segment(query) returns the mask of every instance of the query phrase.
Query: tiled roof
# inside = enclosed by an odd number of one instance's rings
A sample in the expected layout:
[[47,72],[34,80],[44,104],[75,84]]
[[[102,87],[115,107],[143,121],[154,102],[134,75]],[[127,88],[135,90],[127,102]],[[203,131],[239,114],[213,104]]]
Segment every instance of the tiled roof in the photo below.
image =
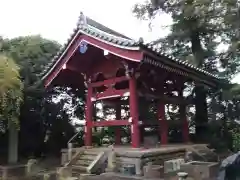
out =
[[71,43],[74,38],[75,37],[80,33],[90,36],[105,42],[112,45],[117,46],[122,48],[135,50],[137,49],[144,48],[151,52],[152,52],[167,59],[184,67],[199,73],[212,77],[216,79],[225,79],[217,76],[204,70],[196,67],[194,65],[190,64],[185,61],[175,58],[162,52],[150,43],[149,44],[145,44],[141,41],[136,41],[128,37],[108,28],[97,22],[91,19],[92,18],[85,17],[86,24],[84,26],[81,21],[82,15],[83,14],[81,14],[78,21],[77,26],[73,31],[66,43],[65,43],[59,51],[49,63],[44,70],[40,75],[43,79],[48,75],[50,70],[57,64],[57,62],[62,54],[63,54],[65,50],[67,50]]
[[196,71],[204,74],[208,76],[209,76],[219,79],[224,79],[226,78],[220,77],[218,77],[218,76],[208,72],[209,71],[206,71],[191,64],[185,61],[174,57],[163,52],[158,48],[155,48],[155,46],[150,44],[147,44],[146,47],[150,50],[154,52],[163,57],[165,57],[169,60],[180,65],[182,65],[188,68],[192,69]]
[[95,28],[107,33],[120,37],[131,40],[132,39],[122,34],[120,34],[120,33],[113,30],[99,23],[88,17],[86,17],[87,24],[93,27],[95,27]]

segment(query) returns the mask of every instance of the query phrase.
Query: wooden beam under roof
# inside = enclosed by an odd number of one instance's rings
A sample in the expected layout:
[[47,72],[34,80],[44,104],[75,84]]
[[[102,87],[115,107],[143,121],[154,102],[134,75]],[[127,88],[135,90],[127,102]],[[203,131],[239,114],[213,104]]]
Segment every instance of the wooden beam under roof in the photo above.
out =
[[148,93],[138,92],[139,96],[142,97],[146,97],[158,100],[161,100],[167,103],[176,104],[184,104],[188,105],[189,104],[193,104],[193,100],[191,99],[187,99],[183,97],[173,96],[164,95],[160,95],[153,93]]

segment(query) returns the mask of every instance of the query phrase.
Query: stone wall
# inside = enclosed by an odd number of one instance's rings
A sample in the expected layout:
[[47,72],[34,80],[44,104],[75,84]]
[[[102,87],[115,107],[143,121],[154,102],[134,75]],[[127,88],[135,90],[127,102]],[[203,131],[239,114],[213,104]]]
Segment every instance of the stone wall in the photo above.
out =
[[147,165],[148,163],[152,163],[154,165],[159,165],[163,166],[165,161],[173,159],[182,158],[184,158],[185,154],[185,149],[179,149],[181,148],[177,149],[167,150],[163,151],[163,150],[156,149],[149,151],[142,151],[116,152],[116,169],[118,172],[122,172],[125,165],[134,165],[136,169],[136,175],[141,176],[143,175],[143,167]]

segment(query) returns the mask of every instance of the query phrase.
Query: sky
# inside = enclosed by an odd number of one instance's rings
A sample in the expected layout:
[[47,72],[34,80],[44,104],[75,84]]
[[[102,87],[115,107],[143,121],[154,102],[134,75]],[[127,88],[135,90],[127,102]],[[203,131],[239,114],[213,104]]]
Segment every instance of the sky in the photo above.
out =
[[139,20],[133,15],[132,10],[134,4],[140,2],[144,2],[144,0],[70,0],[19,0],[0,0],[1,5],[0,18],[0,36],[11,38],[13,37],[39,34],[45,38],[55,40],[62,44],[64,43],[71,33],[76,24],[81,11],[86,15],[112,29],[133,38],[137,40],[141,37],[143,37],[145,41],[150,41],[167,34],[168,30],[163,30],[159,31],[159,27],[169,24],[171,22],[171,18],[165,15],[166,16],[156,19],[161,22],[158,26],[152,28],[152,31],[148,26],[148,22]]

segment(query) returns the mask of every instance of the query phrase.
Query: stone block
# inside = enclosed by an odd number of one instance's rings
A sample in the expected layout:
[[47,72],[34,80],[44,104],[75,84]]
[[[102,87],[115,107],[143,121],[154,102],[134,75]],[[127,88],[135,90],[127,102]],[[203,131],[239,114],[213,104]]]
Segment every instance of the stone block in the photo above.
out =
[[67,178],[72,176],[72,169],[68,167],[59,167],[61,168],[57,168],[56,172],[57,170],[57,179],[59,180],[63,180]]
[[29,178],[33,179],[33,178],[37,180],[56,180],[56,172],[54,171],[51,171],[47,172],[41,172],[33,176],[29,177],[28,176],[29,180],[31,179]]
[[183,158],[177,158],[179,159],[175,159],[169,160],[164,162],[164,172],[166,173],[170,172],[174,172],[180,170],[181,164],[185,164],[183,163],[185,162]]
[[219,163],[213,162],[205,162],[197,161],[193,161],[181,165],[180,170],[185,172],[188,173],[189,176],[192,177],[197,180],[198,179],[206,179],[213,178],[217,177],[219,167]]
[[150,164],[143,167],[143,172],[144,178],[163,178],[164,176],[164,170],[163,166],[158,165],[154,165]]
[[193,152],[192,151],[188,151],[185,153],[185,157],[183,158],[185,158],[185,162],[189,162],[193,161]]
[[68,154],[66,153],[62,153],[61,158],[61,164],[62,166],[66,164],[68,161]]
[[127,165],[123,165],[122,172],[124,175],[131,176],[136,175],[136,168],[134,164],[125,164]]
[[184,172],[178,172],[177,174],[179,178],[179,180],[186,180],[188,176],[188,173]]
[[133,158],[121,157],[117,157],[116,162],[116,171],[119,172],[123,172],[124,170],[123,171],[123,166],[130,165],[134,165],[135,167],[135,171],[137,176],[141,176],[143,175],[142,168],[143,168],[142,165],[142,160],[139,158]]
[[35,159],[29,159],[26,166],[26,175],[29,176],[30,176],[36,173],[38,170],[37,163],[39,162]]
[[109,169],[115,169],[116,167],[116,154],[113,150],[108,153],[107,162],[108,162],[107,167]]

